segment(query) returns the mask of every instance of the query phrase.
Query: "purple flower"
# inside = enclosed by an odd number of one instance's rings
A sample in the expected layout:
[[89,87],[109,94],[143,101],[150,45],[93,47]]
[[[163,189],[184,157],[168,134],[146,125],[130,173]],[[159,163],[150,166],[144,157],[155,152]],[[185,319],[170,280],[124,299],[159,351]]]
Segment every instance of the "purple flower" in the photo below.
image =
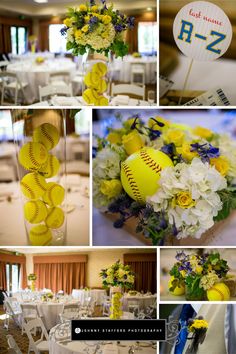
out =
[[99,19],[95,16],[94,16],[90,18],[89,23],[89,24],[93,24],[91,25],[96,24],[97,24],[98,20]]
[[134,28],[135,22],[135,18],[133,17],[128,17],[127,20],[127,24],[130,29]]
[[180,251],[179,253],[178,251],[175,257],[178,261],[184,261],[186,259],[186,255],[184,251]]
[[220,156],[219,148],[214,147],[209,143],[202,144],[196,143],[195,144],[191,144],[191,150],[192,152],[196,151],[199,155],[201,158],[202,162],[209,162],[210,158],[216,158]]
[[60,30],[61,34],[62,35],[64,35],[62,36],[66,35],[67,32],[69,28],[68,27],[64,27]]
[[174,144],[172,143],[165,145],[161,148],[161,151],[169,156],[173,156],[174,152]]
[[120,24],[116,24],[114,27],[116,32],[122,32],[124,28],[122,27],[124,26]]

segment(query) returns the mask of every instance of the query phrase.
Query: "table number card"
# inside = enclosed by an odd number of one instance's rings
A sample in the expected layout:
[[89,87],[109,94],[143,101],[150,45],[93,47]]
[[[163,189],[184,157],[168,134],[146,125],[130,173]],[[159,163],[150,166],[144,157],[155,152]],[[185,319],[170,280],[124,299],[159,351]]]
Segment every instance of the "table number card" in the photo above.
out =
[[173,33],[175,41],[180,51],[188,57],[198,61],[210,61],[215,60],[222,56],[227,51],[232,39],[232,26],[227,16],[222,9],[215,5],[215,4],[204,1],[195,1],[197,2],[192,2],[183,7],[178,13],[175,18],[173,28]]

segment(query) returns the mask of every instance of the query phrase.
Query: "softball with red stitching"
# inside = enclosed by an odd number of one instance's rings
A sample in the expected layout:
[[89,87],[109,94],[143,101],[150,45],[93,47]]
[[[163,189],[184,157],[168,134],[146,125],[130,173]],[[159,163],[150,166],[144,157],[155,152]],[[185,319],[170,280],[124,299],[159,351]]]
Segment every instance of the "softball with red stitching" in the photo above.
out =
[[44,123],[36,128],[33,133],[33,141],[39,143],[43,144],[47,150],[51,150],[52,149],[58,144],[60,137],[59,132],[55,126],[49,123]]
[[173,166],[172,160],[164,153],[158,150],[151,148],[142,148],[142,149],[129,156],[121,165],[121,181],[124,189],[129,196],[136,201],[142,204],[145,203],[147,197],[153,195],[157,191],[158,187],[158,181],[162,170],[167,167]]
[[47,184],[45,180],[41,175],[36,172],[32,172],[25,175],[20,182],[20,184],[21,190],[25,197],[31,200],[35,200],[38,199],[44,195],[47,189]]
[[41,167],[47,161],[48,157],[48,153],[45,147],[40,143],[32,142],[28,142],[22,146],[19,152],[19,156],[18,156],[20,164],[27,170],[32,171],[38,171]]

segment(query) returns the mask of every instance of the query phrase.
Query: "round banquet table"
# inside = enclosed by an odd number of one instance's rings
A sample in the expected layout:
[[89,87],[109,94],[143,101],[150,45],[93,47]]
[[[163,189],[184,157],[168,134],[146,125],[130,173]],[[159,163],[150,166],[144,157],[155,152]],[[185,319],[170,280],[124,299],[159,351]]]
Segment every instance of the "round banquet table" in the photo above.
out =
[[89,290],[81,289],[73,289],[72,292],[72,296],[74,299],[78,299],[82,305],[84,304],[85,300],[89,297],[93,298],[92,299],[96,304],[97,305],[102,305],[104,295],[106,295],[106,291],[103,289],[93,289]]
[[[0,241],[0,245],[15,246],[27,246],[27,237],[24,224],[23,207],[21,200],[19,187],[18,183],[15,182],[11,183],[0,183],[0,212],[1,218]],[[71,192],[67,194],[67,203],[76,207],[71,212],[67,213],[67,233],[66,246],[85,246],[89,245],[89,200],[88,195],[85,194],[85,189],[89,187],[89,178],[85,177],[80,177],[78,181],[78,185],[70,185],[70,175],[67,175],[67,186],[71,188]],[[11,202],[7,201],[7,196],[11,195]],[[14,216],[14,222],[12,221]]]
[[[82,354],[86,352],[86,348],[89,348],[89,352],[88,350],[87,353],[94,353],[96,346],[99,342],[95,342],[87,341],[88,342],[80,341],[72,341],[68,338],[70,338],[70,327],[66,328],[63,336],[56,340],[55,337],[55,333],[60,325],[57,325],[51,329],[49,337],[49,353],[52,354],[78,354],[78,353]],[[132,345],[136,345],[134,341],[122,341],[118,347],[117,342],[113,341],[114,342],[108,342],[101,346],[102,352],[104,354],[128,354],[129,349]],[[140,342],[140,348],[144,354],[156,354],[156,348],[153,347],[151,342]],[[86,343],[91,344],[88,347]],[[105,319],[103,318],[96,318],[99,319]]]
[[23,54],[11,54],[10,56],[13,61],[21,61],[34,60],[38,57],[43,57],[45,59],[54,59],[55,55],[55,54],[50,52],[44,51],[46,52],[38,52],[34,53],[30,52]]
[[64,71],[69,72],[72,77],[76,69],[76,64],[69,59],[55,59],[51,60],[47,60],[41,64],[36,64],[35,61],[25,61],[19,62],[12,64],[7,65],[7,71],[17,74],[18,78],[21,82],[27,83],[29,85],[25,89],[25,95],[28,102],[31,103],[39,100],[39,86],[44,86],[49,83],[49,79],[50,73],[55,72],[60,72]]
[[145,64],[145,84],[153,83],[154,80],[156,76],[155,71],[156,73],[157,67],[157,58],[155,57],[149,57],[135,58],[131,56],[127,56],[122,59],[116,59],[114,60],[114,64],[115,68],[119,70],[119,81],[126,82],[130,82],[131,80],[131,64]]
[[140,309],[145,309],[146,307],[154,305],[154,304],[156,301],[156,295],[139,295],[131,296],[126,294],[123,299],[123,308],[124,310],[128,310],[128,306],[129,300],[132,301],[138,301]]

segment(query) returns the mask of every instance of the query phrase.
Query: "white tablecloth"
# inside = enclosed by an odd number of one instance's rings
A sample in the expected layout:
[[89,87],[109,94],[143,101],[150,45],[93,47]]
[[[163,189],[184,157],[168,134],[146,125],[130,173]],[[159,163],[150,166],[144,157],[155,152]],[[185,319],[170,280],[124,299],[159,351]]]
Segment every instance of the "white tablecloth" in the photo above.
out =
[[76,68],[76,64],[69,59],[54,59],[52,60],[47,60],[41,64],[36,64],[35,61],[24,61],[17,63],[8,65],[6,69],[10,72],[16,73],[19,79],[23,82],[28,84],[25,90],[26,99],[30,103],[36,100],[37,102],[39,99],[39,86],[44,86],[49,83],[49,79],[50,73],[55,72],[66,71],[70,72],[72,78]]
[[[8,191],[9,189],[13,191],[14,195],[11,202],[7,202],[6,198],[1,197],[0,202],[0,219],[1,223],[0,234],[0,246],[23,246],[27,245],[27,238],[24,223],[23,210],[18,183],[15,182],[10,184],[0,184],[0,193],[5,190]],[[73,191],[67,194],[67,201],[69,205],[75,206],[75,209],[67,214],[67,239],[66,246],[85,246],[89,245],[89,199],[85,192],[85,187],[89,188],[89,178],[85,177],[80,177],[80,185],[71,187]],[[69,183],[69,176],[68,181]]]
[[156,300],[156,295],[138,295],[132,296],[125,294],[123,300],[123,308],[124,310],[128,310],[128,307],[129,301],[138,301],[140,310],[141,309],[145,309],[146,307],[154,305],[154,304]]
[[84,304],[85,300],[89,297],[91,297],[94,302],[98,305],[102,305],[104,295],[106,295],[106,291],[102,289],[93,289],[89,290],[79,289],[73,289],[72,292],[72,296],[74,299],[78,299],[82,305]]
[[155,82],[157,67],[157,58],[155,57],[149,57],[135,58],[131,56],[127,56],[122,59],[116,59],[114,60],[114,64],[115,68],[119,69],[119,81],[126,82],[130,82],[131,80],[131,64],[145,64],[145,84],[147,84]]
[[[202,62],[194,61],[189,78],[187,86],[187,90],[195,90],[208,91],[217,88],[221,87],[223,89],[231,104],[232,105],[236,105],[236,96],[235,83],[232,78],[236,77],[236,60],[224,59],[219,59],[215,61],[206,62]],[[183,88],[184,82],[191,60],[183,55],[179,55],[179,65],[175,70],[169,77],[174,83],[171,89],[176,89],[178,90]]]
[[27,52],[29,53],[21,54],[22,55],[16,54],[11,54],[10,56],[12,60],[16,61],[31,60],[31,61],[36,59],[38,57],[43,57],[45,59],[54,59],[55,55],[54,53],[46,52],[35,52],[37,53]]

